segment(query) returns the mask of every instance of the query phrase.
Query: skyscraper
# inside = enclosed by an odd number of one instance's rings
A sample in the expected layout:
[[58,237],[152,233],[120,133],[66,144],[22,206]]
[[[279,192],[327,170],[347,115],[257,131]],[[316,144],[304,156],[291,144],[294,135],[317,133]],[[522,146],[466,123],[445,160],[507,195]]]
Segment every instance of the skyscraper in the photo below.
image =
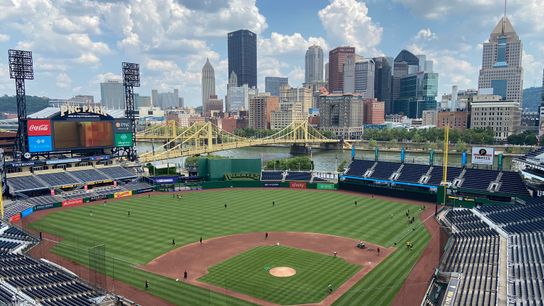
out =
[[286,77],[265,77],[265,92],[269,92],[272,96],[280,96],[280,87],[283,85],[288,85],[288,78]]
[[205,112],[207,103],[211,96],[216,96],[215,89],[215,74],[214,69],[208,59],[207,59],[205,64],[202,69],[202,80],[201,84],[202,88],[202,105]]
[[315,83],[323,81],[323,51],[321,47],[317,45],[312,45],[307,49],[305,57],[305,83]]
[[479,74],[478,89],[492,89],[493,94],[501,96],[503,100],[506,100],[520,103],[522,98],[523,80],[522,55],[522,43],[509,20],[506,16],[503,16],[490,34],[489,41],[484,43],[483,47],[482,66]]
[[329,92],[342,91],[343,89],[344,74],[343,70],[347,55],[355,55],[355,47],[337,47],[329,52]]
[[374,93],[378,101],[383,101],[385,104],[385,114],[390,114],[392,111],[391,87],[392,85],[392,68],[388,59],[384,57],[378,57],[374,58],[375,66]]
[[228,74],[230,75],[233,70],[236,74],[238,83],[237,82],[237,87],[247,83],[249,87],[257,87],[257,35],[249,30],[239,30],[234,32],[228,33]]
[[101,92],[101,104],[108,109],[125,109],[125,101],[124,88],[122,82],[117,80],[110,80],[100,84]]

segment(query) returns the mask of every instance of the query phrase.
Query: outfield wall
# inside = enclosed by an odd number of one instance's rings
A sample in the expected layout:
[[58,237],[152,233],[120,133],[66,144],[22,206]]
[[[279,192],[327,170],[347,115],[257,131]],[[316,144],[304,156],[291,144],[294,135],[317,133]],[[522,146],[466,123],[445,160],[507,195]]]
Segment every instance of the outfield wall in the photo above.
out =
[[386,186],[372,185],[349,181],[340,181],[339,186],[339,190],[345,190],[366,193],[376,194],[386,196],[408,199],[433,203],[437,203],[437,193],[433,193],[429,191],[417,190],[409,190],[396,187]]
[[303,189],[311,189],[330,190],[334,190],[338,189],[338,185],[330,183],[321,183],[298,182],[293,181],[285,182],[278,182],[256,181],[209,181],[207,182],[202,182],[202,188],[205,189],[232,188],[280,188]]

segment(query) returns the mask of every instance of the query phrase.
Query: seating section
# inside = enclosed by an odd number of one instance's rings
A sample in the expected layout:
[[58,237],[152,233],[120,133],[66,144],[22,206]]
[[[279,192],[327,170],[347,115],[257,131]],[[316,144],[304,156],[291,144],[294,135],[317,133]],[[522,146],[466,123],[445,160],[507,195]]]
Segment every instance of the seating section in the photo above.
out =
[[130,183],[122,186],[124,189],[129,190],[135,191],[136,190],[140,190],[152,188],[153,186],[150,185],[146,183],[140,182],[136,182],[134,183]]
[[414,164],[404,164],[403,168],[402,168],[400,176],[397,179],[397,181],[403,182],[418,183],[422,176],[426,174],[430,166],[426,165]]
[[94,169],[90,169],[86,170],[70,171],[69,173],[81,180],[83,182],[93,182],[100,181],[109,180],[109,177],[108,177],[102,173]]
[[5,218],[9,219],[13,216],[18,214],[28,208],[30,208],[34,206],[34,204],[24,201],[15,201],[17,202],[13,202],[5,207]]
[[88,299],[99,296],[95,290],[82,283],[76,278],[70,276],[34,259],[21,255],[16,255],[12,254],[7,256],[0,256],[0,279],[12,286],[19,292],[21,292],[45,305],[63,305],[55,302],[57,299],[66,298],[78,298],[81,300],[76,304],[71,305],[93,305]]
[[46,182],[51,186],[54,187],[58,187],[68,185],[74,185],[79,184],[82,182],[67,174],[69,173],[63,172],[59,172],[57,173],[50,173],[38,174],[37,177]]
[[363,176],[367,170],[373,166],[375,162],[374,161],[366,160],[353,160],[349,167],[349,168],[346,173],[346,175],[355,176]]
[[285,179],[287,181],[310,181],[312,177],[312,173],[310,172],[302,172],[288,171],[286,176]]
[[[429,181],[426,183],[429,185],[439,186],[441,184],[443,177],[443,167],[441,166],[434,166],[431,172]],[[461,175],[463,169],[462,168],[452,167],[448,167],[447,176],[447,180],[448,182],[452,182],[453,180]]]
[[475,169],[471,169],[467,168],[464,176],[464,180],[461,186],[463,188],[473,189],[486,191],[488,188],[491,182],[496,180],[498,175],[501,172],[493,170]]
[[97,170],[109,177],[115,180],[125,179],[132,178],[136,178],[136,175],[130,171],[122,167],[118,166],[113,166],[115,167],[99,168]]
[[7,227],[0,225],[0,278],[0,305],[14,305],[15,295],[18,302],[16,305],[90,305],[96,305],[90,300],[101,296],[96,290],[81,282],[77,277],[60,270],[53,266],[27,256],[13,253],[15,249],[22,245],[31,245],[36,241],[24,232],[14,227]]
[[509,278],[509,291],[511,296],[514,297],[511,304],[518,305],[543,305],[544,301],[544,233],[540,232],[536,233],[526,233],[515,235],[509,237],[509,255],[510,260],[508,264]]
[[490,228],[469,210],[450,210],[446,215],[447,222],[451,222],[454,232],[451,237],[451,245],[444,255],[441,270],[445,272],[454,272],[461,273],[461,279],[455,301],[455,305],[495,305],[497,301],[497,293],[499,258],[500,237],[497,232]]
[[529,194],[525,185],[519,173],[506,171],[502,173],[501,182],[502,183],[500,187],[499,192],[521,195],[527,195]]
[[21,192],[35,190],[47,189],[48,187],[46,184],[39,180],[35,177],[31,175],[28,176],[10,177],[7,178],[7,182],[8,186],[16,192]]
[[60,202],[63,200],[59,197],[55,196],[40,196],[36,197],[31,197],[25,200],[28,203],[35,205],[43,205],[50,204],[58,202]]
[[283,178],[283,172],[279,171],[262,171],[261,174],[261,180],[264,181],[281,181]]
[[370,178],[380,179],[385,180],[389,179],[393,173],[399,169],[400,165],[399,163],[387,162],[379,162],[375,168],[374,167],[374,171],[370,176]]

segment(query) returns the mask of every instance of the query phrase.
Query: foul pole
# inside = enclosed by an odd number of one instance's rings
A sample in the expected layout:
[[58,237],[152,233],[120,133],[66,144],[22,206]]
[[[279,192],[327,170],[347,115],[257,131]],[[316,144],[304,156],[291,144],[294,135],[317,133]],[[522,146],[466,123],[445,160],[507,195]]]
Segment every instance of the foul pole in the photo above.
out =
[[449,125],[445,125],[444,136],[444,150],[443,155],[444,153],[443,160],[443,176],[442,183],[444,190],[444,195],[443,204],[446,205],[447,193],[447,176],[448,166],[449,146]]

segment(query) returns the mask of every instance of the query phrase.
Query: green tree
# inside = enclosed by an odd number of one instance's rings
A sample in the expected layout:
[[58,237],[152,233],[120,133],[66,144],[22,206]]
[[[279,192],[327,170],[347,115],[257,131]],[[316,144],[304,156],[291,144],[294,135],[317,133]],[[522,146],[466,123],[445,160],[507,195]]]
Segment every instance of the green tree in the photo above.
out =
[[468,147],[466,143],[460,140],[455,144],[455,149],[457,152],[461,152],[465,150],[467,150]]
[[339,164],[337,168],[337,172],[343,172],[347,169],[346,168],[348,162],[346,160],[342,160],[340,164]]
[[289,158],[282,159],[270,160],[265,163],[265,169],[270,170],[291,170],[295,171],[299,170],[304,171],[313,170],[313,163],[310,158],[306,156],[301,157],[297,157]]
[[370,139],[368,143],[370,149],[374,149],[378,144],[376,140],[372,139]]

